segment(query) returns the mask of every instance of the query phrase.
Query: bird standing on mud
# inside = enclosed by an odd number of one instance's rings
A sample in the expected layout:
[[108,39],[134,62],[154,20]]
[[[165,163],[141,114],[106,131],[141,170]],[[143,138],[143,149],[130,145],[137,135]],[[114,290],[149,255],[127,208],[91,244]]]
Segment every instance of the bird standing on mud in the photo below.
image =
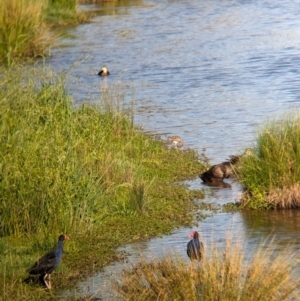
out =
[[57,247],[52,251],[46,254],[37,261],[35,263],[31,268],[27,270],[30,273],[28,274],[41,275],[41,279],[48,289],[51,289],[51,285],[50,278],[51,274],[53,271],[59,264],[62,258],[63,250],[63,244],[65,240],[69,240],[68,236],[63,234],[59,236]]
[[105,66],[104,65],[98,73],[99,76],[106,76],[110,75],[110,73],[107,67]]
[[187,253],[188,257],[192,260],[196,260],[200,261],[202,259],[204,252],[204,246],[202,242],[200,242],[200,240],[199,233],[196,231],[194,231],[190,233],[189,237],[192,238],[187,245]]

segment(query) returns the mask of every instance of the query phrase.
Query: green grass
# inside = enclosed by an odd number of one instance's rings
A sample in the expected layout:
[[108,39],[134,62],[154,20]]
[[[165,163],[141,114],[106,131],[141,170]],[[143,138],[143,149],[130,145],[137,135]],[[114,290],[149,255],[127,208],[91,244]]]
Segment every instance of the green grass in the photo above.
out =
[[42,56],[48,56],[50,47],[56,38],[54,33],[50,31],[49,27],[68,24],[76,24],[81,23],[87,20],[87,16],[78,10],[76,0],[0,0],[0,65],[5,65],[10,67],[17,62],[26,59],[33,59]]
[[10,65],[16,60],[26,57],[36,57],[44,54],[49,44],[49,39],[46,39],[44,21],[44,1],[30,0],[2,0],[0,3],[0,63]]
[[66,243],[66,251],[62,264],[53,276],[53,288],[69,286],[75,283],[80,278],[99,270],[106,264],[117,257],[115,249],[122,244],[169,232],[182,225],[190,225],[193,221],[192,211],[194,207],[193,199],[203,197],[203,191],[189,190],[177,182],[196,177],[204,168],[196,152],[188,149],[183,151],[168,148],[160,138],[144,135],[132,123],[132,112],[123,110],[122,99],[115,99],[114,89],[105,92],[100,106],[85,104],[75,107],[65,88],[65,80],[48,70],[22,69],[7,72],[0,80],[0,212],[1,216],[0,241],[1,256],[0,289],[3,293],[4,300],[44,300],[53,298],[39,287],[23,283],[28,267],[55,244],[60,233],[67,233],[71,240]]
[[210,246],[206,246],[206,255],[200,264],[196,262],[188,263],[182,259],[174,256],[151,261],[143,260],[132,268],[125,270],[117,280],[113,280],[115,291],[127,301],[154,301],[158,300],[167,301],[179,300],[200,301],[206,300],[213,301],[252,301],[281,301],[296,300],[298,296],[298,290],[300,283],[300,277],[294,275],[297,261],[292,250],[288,248],[280,253],[275,252],[276,246],[264,244],[255,253],[250,260],[245,261],[245,251],[241,243],[234,243],[229,238],[224,251]]
[[58,25],[75,24],[81,23],[86,21],[88,17],[77,9],[77,0],[49,0],[48,5],[46,11],[46,20],[48,24],[56,26]]
[[242,202],[244,207],[256,209],[261,208],[300,208],[300,202],[299,186],[300,176],[300,124],[299,113],[286,115],[279,121],[270,122],[264,125],[257,135],[256,146],[253,150],[252,155],[244,157],[240,164],[239,177],[242,183],[246,189],[246,193]]

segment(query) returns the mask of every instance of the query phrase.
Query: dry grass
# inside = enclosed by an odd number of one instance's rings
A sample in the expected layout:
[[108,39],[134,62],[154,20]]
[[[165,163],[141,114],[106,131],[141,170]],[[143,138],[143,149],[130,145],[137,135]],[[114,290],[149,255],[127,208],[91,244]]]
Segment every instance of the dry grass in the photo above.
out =
[[266,198],[266,202],[270,204],[273,207],[275,207],[279,209],[292,209],[297,208],[299,207],[300,193],[300,183],[297,183],[290,187],[276,188],[271,190]]
[[200,264],[193,262],[188,264],[182,259],[170,257],[152,262],[142,261],[132,269],[126,270],[118,281],[114,281],[116,291],[124,300],[141,301],[159,300],[164,301],[184,300],[195,301],[205,300],[214,301],[231,301],[235,300],[252,301],[276,301],[295,300],[300,283],[300,277],[294,277],[293,273],[297,262],[292,250],[287,248],[284,252],[276,253],[273,245],[263,244],[249,260],[245,260],[245,250],[240,243],[234,243],[229,238],[224,251],[213,248],[206,252],[207,255]]

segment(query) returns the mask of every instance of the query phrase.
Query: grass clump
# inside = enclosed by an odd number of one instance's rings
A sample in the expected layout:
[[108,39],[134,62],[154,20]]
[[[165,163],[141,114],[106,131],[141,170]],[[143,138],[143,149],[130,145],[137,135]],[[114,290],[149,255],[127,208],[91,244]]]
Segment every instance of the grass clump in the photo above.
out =
[[188,263],[182,259],[169,257],[151,261],[142,261],[131,269],[126,269],[117,281],[113,281],[116,292],[126,301],[144,301],[159,300],[166,301],[181,300],[200,301],[204,300],[217,301],[231,301],[235,300],[246,301],[274,301],[295,300],[298,295],[298,290],[300,283],[300,277],[295,277],[294,272],[297,262],[293,253],[288,249],[281,253],[275,253],[275,247],[268,245],[260,248],[249,261],[244,258],[245,251],[240,243],[234,243],[228,238],[224,252],[215,248],[206,251],[206,255],[200,264],[194,262]]
[[44,54],[50,42],[45,39],[45,35],[44,16],[43,12],[45,6],[44,1],[32,0],[2,0],[0,3],[0,63],[11,65],[14,60],[26,57],[36,57]]
[[300,178],[300,123],[299,114],[293,114],[285,117],[280,121],[274,121],[267,124],[264,127],[259,133],[257,139],[257,145],[253,151],[252,155],[244,157],[240,165],[239,177],[246,190],[241,204],[245,207],[255,209],[263,208],[284,209],[300,208],[300,202],[299,184]]
[[50,46],[56,38],[47,28],[48,25],[58,25],[74,23],[80,23],[86,21],[87,17],[77,9],[77,0],[0,0],[0,64],[10,66],[16,61],[24,60],[26,58],[34,58],[46,55]]
[[76,24],[86,21],[86,16],[81,12],[77,9],[77,0],[48,0],[48,5],[46,11],[46,17],[47,23],[53,25]]
[[190,211],[194,207],[192,200],[203,196],[202,191],[191,191],[177,182],[196,177],[203,167],[196,152],[188,149],[183,151],[168,148],[160,138],[155,139],[140,132],[132,123],[131,113],[124,110],[121,97],[117,103],[113,92],[105,91],[105,100],[98,105],[85,104],[75,107],[65,88],[65,80],[48,70],[22,69],[7,72],[0,80],[0,214],[1,218],[0,231],[0,263],[3,268],[0,273],[0,290],[6,300],[37,300],[50,300],[51,296],[43,291],[36,295],[36,288],[21,282],[26,276],[26,269],[39,257],[50,250],[60,233],[67,233],[71,240],[65,244],[66,250],[62,263],[53,277],[54,288],[69,286],[80,278],[100,269],[109,262],[116,259],[116,248],[122,244],[169,232],[182,225],[190,225],[194,219]]

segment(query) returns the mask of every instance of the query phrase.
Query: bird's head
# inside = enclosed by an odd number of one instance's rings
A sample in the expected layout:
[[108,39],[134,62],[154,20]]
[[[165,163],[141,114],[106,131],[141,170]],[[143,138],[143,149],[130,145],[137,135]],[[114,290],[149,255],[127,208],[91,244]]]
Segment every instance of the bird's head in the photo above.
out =
[[109,75],[110,74],[107,67],[106,66],[102,66],[101,70],[99,71],[98,75],[103,76]]
[[69,240],[69,237],[67,235],[63,234],[59,236],[59,239],[60,241]]
[[198,233],[197,231],[194,231],[189,234],[189,238],[194,238],[200,235]]

